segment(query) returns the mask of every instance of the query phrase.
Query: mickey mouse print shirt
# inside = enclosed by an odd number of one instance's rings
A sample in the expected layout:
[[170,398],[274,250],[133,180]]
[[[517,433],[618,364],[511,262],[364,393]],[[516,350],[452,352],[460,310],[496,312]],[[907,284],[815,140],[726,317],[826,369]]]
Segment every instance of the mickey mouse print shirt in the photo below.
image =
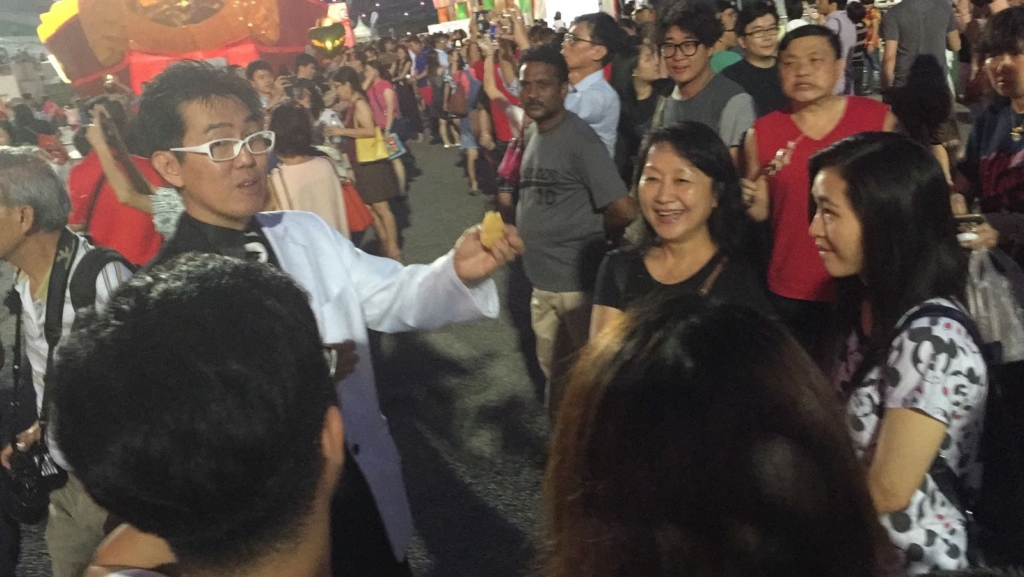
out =
[[[885,408],[913,409],[947,425],[946,437],[939,452],[968,489],[977,490],[981,482],[980,445],[987,388],[987,368],[980,349],[963,325],[952,319],[938,316],[915,319],[892,342],[886,363],[867,372],[862,386],[853,390],[847,406],[847,419],[858,455],[868,467],[874,454]],[[930,475],[926,476],[905,510],[882,515],[880,521],[887,530],[891,540],[902,552],[905,569],[912,576],[933,571],[967,568],[967,540],[965,515],[940,490]],[[863,358],[864,336],[856,331],[850,337],[836,374],[836,383],[847,383],[856,372]],[[948,299],[932,299],[909,311],[904,319],[926,303],[963,309]]]

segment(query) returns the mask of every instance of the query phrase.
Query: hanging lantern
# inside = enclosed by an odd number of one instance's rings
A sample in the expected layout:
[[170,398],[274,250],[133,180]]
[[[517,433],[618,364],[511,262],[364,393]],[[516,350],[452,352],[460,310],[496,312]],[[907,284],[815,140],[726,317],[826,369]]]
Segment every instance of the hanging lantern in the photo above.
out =
[[468,5],[466,2],[463,2],[455,4],[455,20],[460,20],[469,19],[469,14]]
[[345,36],[345,27],[340,23],[334,23],[329,25],[309,29],[308,38],[311,45],[322,50],[329,55],[333,55],[333,51],[344,44]]

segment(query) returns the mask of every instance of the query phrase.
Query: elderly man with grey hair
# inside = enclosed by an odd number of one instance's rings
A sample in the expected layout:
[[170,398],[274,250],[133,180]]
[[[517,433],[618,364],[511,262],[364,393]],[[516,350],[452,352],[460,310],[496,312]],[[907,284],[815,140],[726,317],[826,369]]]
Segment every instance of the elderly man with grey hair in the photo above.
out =
[[[17,314],[16,348],[21,353],[20,388],[35,392],[35,403],[28,403],[28,416],[12,415],[4,421],[22,421],[13,431],[22,430],[12,447],[5,438],[0,461],[8,469],[13,451],[26,451],[37,443],[46,443],[54,463],[69,470],[59,450],[46,433],[45,377],[61,344],[67,339],[76,316],[76,306],[103,306],[114,289],[132,275],[121,257],[105,249],[96,249],[83,237],[72,232],[66,227],[71,206],[68,194],[61,180],[37,149],[0,147],[0,259],[17,268],[14,289],[17,298],[8,299]],[[93,502],[73,473],[69,472],[65,485],[51,493],[46,538],[55,577],[80,576],[87,567],[95,549],[102,539],[107,513]]]

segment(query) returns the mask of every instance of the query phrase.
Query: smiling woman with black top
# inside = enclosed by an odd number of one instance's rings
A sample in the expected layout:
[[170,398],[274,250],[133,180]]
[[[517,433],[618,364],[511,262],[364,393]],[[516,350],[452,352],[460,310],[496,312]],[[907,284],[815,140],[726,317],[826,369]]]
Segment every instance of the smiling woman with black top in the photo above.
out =
[[738,176],[728,151],[714,130],[701,123],[687,121],[653,132],[642,150],[636,187],[643,220],[641,238],[632,246],[609,253],[602,262],[596,286],[590,332],[592,338],[613,322],[634,302],[650,293],[668,290],[697,293],[725,301],[743,303],[763,313],[770,313],[762,282],[740,254],[747,218],[744,211]]

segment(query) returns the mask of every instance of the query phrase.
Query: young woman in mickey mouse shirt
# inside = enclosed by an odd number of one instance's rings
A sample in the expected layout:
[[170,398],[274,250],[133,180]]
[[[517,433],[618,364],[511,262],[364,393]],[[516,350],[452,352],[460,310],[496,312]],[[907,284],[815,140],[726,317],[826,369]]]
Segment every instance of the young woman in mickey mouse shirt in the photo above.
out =
[[[815,212],[810,227],[826,270],[836,278],[839,292],[831,375],[846,395],[848,422],[856,449],[866,467],[869,490],[882,524],[899,550],[905,571],[913,576],[936,569],[959,569],[967,566],[966,516],[957,503],[970,495],[949,495],[940,488],[937,477],[955,476],[952,485],[968,492],[980,487],[981,471],[979,452],[987,387],[986,363],[971,333],[971,323],[962,303],[966,280],[965,258],[957,242],[946,182],[941,168],[928,151],[904,137],[882,133],[865,133],[840,142],[812,157],[809,168]],[[933,473],[936,464],[945,471]]]

